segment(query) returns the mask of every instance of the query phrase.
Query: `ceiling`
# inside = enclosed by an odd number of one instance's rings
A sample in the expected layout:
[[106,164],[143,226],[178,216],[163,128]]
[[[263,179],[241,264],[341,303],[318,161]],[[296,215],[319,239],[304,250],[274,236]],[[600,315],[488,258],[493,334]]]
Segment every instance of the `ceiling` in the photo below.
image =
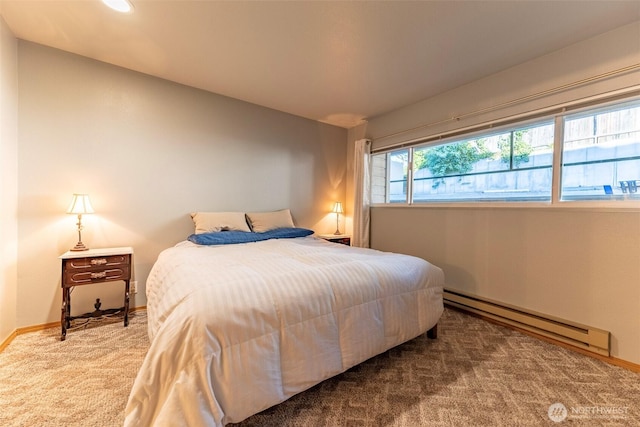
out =
[[523,1],[346,1],[342,2],[133,0],[134,13],[120,14],[109,9],[99,0],[0,0],[0,12],[16,37],[230,97],[311,119],[347,128],[357,125],[362,121],[419,101],[585,39],[640,19],[640,0],[628,1]]

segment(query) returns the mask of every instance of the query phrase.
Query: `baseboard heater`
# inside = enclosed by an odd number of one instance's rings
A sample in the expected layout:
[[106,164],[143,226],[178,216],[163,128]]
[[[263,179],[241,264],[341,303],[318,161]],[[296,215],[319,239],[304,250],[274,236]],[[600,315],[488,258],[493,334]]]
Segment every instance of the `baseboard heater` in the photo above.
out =
[[572,345],[605,356],[610,356],[610,332],[557,318],[551,316],[520,308],[460,291],[444,288],[444,300],[445,304],[492,319],[510,325]]

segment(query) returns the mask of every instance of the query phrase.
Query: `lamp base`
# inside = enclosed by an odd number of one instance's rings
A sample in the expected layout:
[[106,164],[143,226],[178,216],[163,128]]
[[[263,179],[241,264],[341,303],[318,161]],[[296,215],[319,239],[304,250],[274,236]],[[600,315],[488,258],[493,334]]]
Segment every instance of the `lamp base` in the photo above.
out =
[[84,245],[80,240],[74,247],[69,250],[72,251],[85,251],[90,249]]

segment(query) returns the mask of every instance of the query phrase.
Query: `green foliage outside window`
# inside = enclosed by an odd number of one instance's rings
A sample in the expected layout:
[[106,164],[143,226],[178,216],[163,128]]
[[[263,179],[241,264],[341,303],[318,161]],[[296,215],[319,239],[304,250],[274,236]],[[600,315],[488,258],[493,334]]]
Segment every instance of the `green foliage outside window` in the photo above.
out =
[[[525,131],[523,130],[519,130],[510,133],[510,134],[501,135],[498,143],[498,147],[500,150],[500,156],[502,163],[511,164],[511,160],[513,162],[512,167],[516,167],[523,163],[529,162],[529,156],[532,151],[531,145],[524,139]],[[511,150],[511,140],[513,137],[513,157]]]
[[[480,140],[475,141],[467,141],[455,144],[446,144],[423,150],[416,150],[414,153],[414,163],[416,170],[427,168],[431,171],[432,175],[440,177],[451,175],[456,175],[468,173],[472,170],[475,163],[483,159],[493,158],[493,153],[485,147],[484,141]],[[433,187],[437,188],[440,184],[444,183],[444,178],[434,181]]]
[[433,188],[437,188],[440,184],[444,183],[444,176],[463,175],[472,171],[474,164],[481,160],[500,157],[501,161],[513,167],[517,167],[522,163],[528,162],[532,149],[531,145],[525,139],[527,130],[519,130],[506,134],[500,135],[497,144],[499,153],[489,150],[486,146],[486,139],[471,140],[452,144],[447,144],[425,149],[414,151],[414,166],[416,170],[428,168],[432,175],[439,178],[434,181]]

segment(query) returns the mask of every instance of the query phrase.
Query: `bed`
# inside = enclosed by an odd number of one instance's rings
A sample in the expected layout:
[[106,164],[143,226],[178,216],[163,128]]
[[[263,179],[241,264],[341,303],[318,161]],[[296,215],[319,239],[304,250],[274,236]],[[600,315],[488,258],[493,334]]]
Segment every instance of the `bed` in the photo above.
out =
[[201,244],[185,241],[163,251],[152,268],[147,283],[148,329],[151,345],[131,391],[125,414],[125,426],[220,426],[241,421],[357,364],[434,328],[443,311],[442,292],[444,277],[441,269],[419,258],[331,243],[310,234],[301,237],[273,238],[237,244]]

